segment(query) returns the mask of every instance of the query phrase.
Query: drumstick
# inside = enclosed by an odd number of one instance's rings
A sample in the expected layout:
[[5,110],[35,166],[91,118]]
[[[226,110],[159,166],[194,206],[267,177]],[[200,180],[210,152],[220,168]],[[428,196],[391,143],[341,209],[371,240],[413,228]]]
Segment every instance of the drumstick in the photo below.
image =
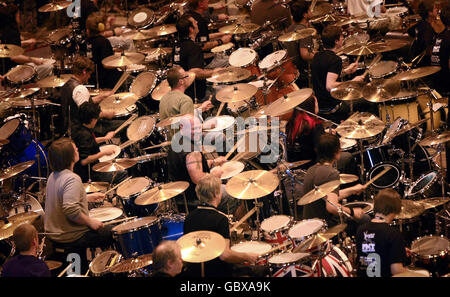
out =
[[134,114],[128,119],[120,126],[114,131],[114,134],[116,134],[124,128],[130,124],[131,124],[132,120],[133,122],[135,118],[136,119],[138,115],[136,114]]
[[110,189],[105,192],[104,194],[106,195],[108,194],[123,184],[132,178],[131,176],[129,177],[128,177],[124,180]]
[[137,141],[128,140],[127,141],[120,145],[119,146],[121,150],[122,150],[127,147],[135,143]]
[[216,117],[218,117],[222,111],[224,107],[225,103],[226,102],[221,102],[220,106],[219,107],[218,111],[216,115]]
[[131,74],[125,71],[119,79],[118,81],[112,90],[113,94],[116,93],[116,92],[125,81],[128,77]]
[[245,140],[245,136],[243,137],[237,141],[237,142],[233,147],[227,154],[225,157],[225,159],[227,159],[228,161],[228,159],[231,155],[238,147],[242,142],[243,141]]
[[58,276],[58,277],[62,277],[68,270],[73,264],[74,263],[70,263]]
[[379,54],[378,54],[367,68],[366,71],[361,75],[364,77],[366,76],[371,68],[372,67],[381,60],[382,56]]
[[165,146],[167,146],[171,144],[171,141],[166,141],[168,142],[164,142],[160,144],[144,148],[143,149],[143,150],[147,150],[160,147]]
[[288,246],[291,245],[291,242],[286,242],[286,243],[279,245],[273,248],[266,253],[269,254],[275,251],[277,251],[277,250]]
[[385,169],[374,177],[374,178],[367,182],[364,186],[366,187],[374,182],[382,176],[391,169],[393,168],[391,167],[389,167]]
[[252,209],[243,217],[235,224],[234,224],[230,230],[230,232],[231,232],[235,231],[238,227],[252,215],[256,212],[257,208],[258,207],[255,207]]
[[83,276],[87,277],[90,271],[90,267],[88,267],[88,269],[85,275]]
[[124,221],[131,220],[137,218],[136,216],[132,217],[129,217],[121,219],[114,220],[107,222],[102,225],[106,226],[107,225],[119,223]]

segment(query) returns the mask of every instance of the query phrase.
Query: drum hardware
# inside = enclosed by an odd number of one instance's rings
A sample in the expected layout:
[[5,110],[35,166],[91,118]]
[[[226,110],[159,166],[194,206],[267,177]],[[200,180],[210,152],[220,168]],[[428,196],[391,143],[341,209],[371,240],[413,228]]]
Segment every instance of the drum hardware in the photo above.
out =
[[150,266],[153,262],[152,258],[152,254],[146,254],[124,260],[109,267],[109,271],[115,274],[120,274],[125,273],[129,276],[146,275],[150,272],[146,271],[143,271],[144,268]]

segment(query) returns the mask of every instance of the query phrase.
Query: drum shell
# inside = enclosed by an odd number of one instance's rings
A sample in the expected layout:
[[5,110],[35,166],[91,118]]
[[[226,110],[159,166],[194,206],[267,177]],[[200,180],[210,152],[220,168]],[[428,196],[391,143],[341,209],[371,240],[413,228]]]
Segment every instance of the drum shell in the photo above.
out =
[[[294,246],[298,246],[299,244],[312,237],[320,232],[324,232],[327,228],[327,224],[324,220],[318,219],[306,219],[308,220],[303,220],[292,226],[288,233],[289,238],[293,242]],[[306,227],[312,227],[307,225],[313,223],[317,225],[313,227],[316,229],[312,229],[303,231],[304,236],[299,236],[295,234],[294,233],[294,228],[296,228],[296,226],[304,226],[303,229],[306,229]],[[304,252],[314,252],[309,250],[308,250]]]
[[115,263],[121,262],[120,261],[122,257],[117,251],[110,250],[112,251],[107,251],[103,252],[95,257],[92,261],[89,266],[89,270],[91,274],[95,277],[112,277],[113,275],[109,270],[109,268],[105,267],[104,266],[104,270],[102,267],[96,267],[98,266],[97,262],[99,258],[106,254],[110,254],[111,258],[117,256]]
[[[283,215],[279,215],[277,216],[273,216],[264,220],[261,224],[261,228],[263,236],[266,242],[271,243],[281,244],[287,242],[289,238],[288,236],[288,232],[294,222],[292,217],[287,216]],[[272,224],[280,224],[274,228],[270,229],[263,227],[266,226],[271,227]],[[280,222],[276,222],[279,218]]]
[[413,262],[415,267],[419,267],[424,268],[431,272],[435,276],[441,276],[449,272],[450,264],[449,260],[449,256],[450,244],[448,239],[442,236],[428,235],[417,238],[411,244],[411,249],[414,249],[421,241],[434,238],[439,240],[442,244],[447,246],[444,248],[442,248],[436,244],[434,245],[435,251],[431,253],[427,254],[413,253]]
[[176,240],[181,237],[184,233],[183,229],[184,225],[185,217],[184,215],[176,214],[172,214],[174,215],[166,216],[162,216],[160,219],[162,238],[164,240]]
[[295,82],[300,75],[299,71],[291,59],[288,59],[287,52],[288,51],[284,50],[285,56],[279,63],[268,68],[262,68],[261,63],[259,64],[259,68],[266,74],[267,78],[273,80],[277,79],[276,86],[283,87],[289,85]]
[[274,263],[270,261],[276,256],[284,254],[289,254],[289,252],[283,252],[270,257],[268,260],[270,271],[270,276],[273,277],[310,277],[314,274],[310,266],[303,264],[305,261],[304,257],[295,261],[293,260],[288,262],[282,263]]
[[147,205],[148,206],[136,205],[134,202],[136,198],[146,191],[153,187],[153,183],[152,180],[146,177],[141,177],[147,179],[149,184],[136,193],[129,195],[131,196],[123,197],[118,194],[119,199],[123,207],[124,212],[129,216],[145,217],[151,215],[155,212],[159,205],[158,203]]
[[397,95],[394,96],[396,97],[385,104],[379,104],[379,118],[387,123],[386,114],[389,115],[390,122],[399,117],[407,120],[411,123],[415,123],[420,120],[419,111],[419,105],[417,101],[417,91],[413,89],[408,89],[403,87]]
[[[405,194],[408,199],[413,199],[417,200],[422,199],[442,196],[442,188],[439,182],[441,178],[439,172],[431,171],[419,177],[407,190]],[[445,186],[444,189],[445,192]]]

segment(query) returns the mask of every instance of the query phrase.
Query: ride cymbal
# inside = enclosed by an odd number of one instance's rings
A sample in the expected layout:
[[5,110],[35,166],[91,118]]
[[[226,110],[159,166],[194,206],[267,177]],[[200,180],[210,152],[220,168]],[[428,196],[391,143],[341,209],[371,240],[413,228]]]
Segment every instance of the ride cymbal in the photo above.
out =
[[37,10],[40,12],[53,12],[65,9],[71,5],[73,3],[69,1],[59,1],[57,2],[53,2],[46,4],[42,6]]
[[249,171],[243,172],[233,177],[228,181],[226,185],[226,189],[227,193],[233,197],[246,200],[249,199],[255,199],[263,197],[268,195],[274,191],[278,187],[279,183],[277,176],[272,173],[268,171],[262,170],[253,170]]
[[441,134],[434,136],[430,136],[420,141],[419,144],[423,146],[433,146],[448,142],[449,140],[450,142],[450,131],[446,131]]
[[18,46],[11,44],[0,44],[0,58],[9,58],[15,56],[20,55],[24,53],[24,49]]
[[425,208],[423,204],[418,201],[414,201],[410,200],[402,199],[402,205],[400,214],[399,214],[394,218],[399,219],[411,219],[420,215],[425,211]]
[[425,66],[427,67],[423,67],[409,70],[398,74],[393,77],[391,79],[403,81],[410,80],[414,80],[422,78],[431,75],[440,71],[442,67],[438,66]]
[[288,112],[294,108],[299,105],[312,96],[313,90],[309,88],[305,88],[287,94],[273,102],[265,109],[265,113],[270,116],[277,117],[275,116],[280,116]]
[[110,96],[101,101],[99,105],[100,105],[102,111],[114,111],[115,113],[122,114],[122,113],[127,111],[132,105],[136,103],[139,99],[135,94],[127,92],[123,92],[125,93],[118,93]]
[[380,80],[375,80],[368,84],[363,87],[362,91],[362,95],[365,100],[375,103],[381,103],[392,99],[396,95],[398,94],[401,88],[401,84],[400,81],[392,79],[378,79]]
[[247,23],[241,24],[242,23],[238,23],[226,26],[225,26],[219,29],[219,32],[227,34],[240,34],[251,33],[259,29],[260,27],[259,25],[251,23]]
[[145,60],[145,56],[143,54],[131,52],[123,52],[121,53],[115,53],[114,55],[107,57],[102,60],[102,63],[105,68],[119,68],[127,66],[133,64],[140,64]]
[[2,181],[15,176],[18,174],[19,174],[27,169],[32,166],[35,162],[34,160],[30,160],[30,161],[23,162],[0,171],[0,181]]
[[291,32],[284,34],[278,38],[278,41],[283,42],[287,42],[298,41],[306,38],[311,37],[317,34],[317,33],[316,29],[312,28],[308,28],[297,31]]
[[383,131],[385,127],[385,123],[372,114],[363,112],[365,113],[355,113],[348,119],[340,124],[336,129],[337,133],[341,136],[345,138],[354,139],[362,139],[369,138],[375,136],[379,134]]
[[148,205],[165,201],[183,193],[189,186],[189,182],[180,181],[164,184],[162,184],[159,186],[149,190],[140,195],[136,198],[134,203],[137,205]]
[[317,186],[309,192],[305,194],[302,198],[300,198],[297,204],[300,205],[305,205],[316,201],[327,195],[333,191],[337,188],[338,188],[341,183],[340,180],[334,180],[336,181],[331,181],[326,183],[319,186]]
[[41,89],[39,88],[29,88],[25,89],[19,89],[14,91],[14,92],[7,95],[9,97],[4,98],[4,100],[12,100],[11,103],[15,100],[19,100],[31,95],[35,93]]
[[40,81],[37,82],[38,87],[43,88],[53,88],[62,87],[65,83],[71,79],[72,75],[70,74],[62,74],[64,75],[56,76],[50,76],[40,80]]
[[234,84],[236,85],[227,86],[223,88],[216,94],[216,98],[218,101],[228,103],[237,102],[250,99],[251,97],[255,95],[258,90],[258,88],[250,84]]
[[450,198],[448,197],[432,197],[434,198],[429,198],[417,201],[418,202],[422,204],[424,206],[425,210],[437,207],[441,205],[443,205],[449,202],[450,200]]
[[333,98],[344,101],[349,101],[358,99],[362,98],[362,91],[364,86],[364,82],[348,81],[347,81],[340,84],[335,88],[332,89],[330,93]]
[[250,77],[251,76],[251,72],[249,70],[241,68],[235,67],[229,67],[227,68],[219,71],[214,74],[209,78],[206,80],[212,83],[231,83],[241,81],[246,79]]
[[138,162],[134,160],[122,158],[123,159],[115,159],[110,161],[102,162],[98,163],[93,166],[93,170],[99,172],[113,172],[123,170],[125,170],[133,166]]
[[224,238],[219,234],[215,232],[209,231],[198,231],[194,232],[191,232],[180,237],[176,242],[180,247],[183,261],[191,263],[197,263],[206,262],[216,258],[220,256],[224,251],[226,247],[226,242]]

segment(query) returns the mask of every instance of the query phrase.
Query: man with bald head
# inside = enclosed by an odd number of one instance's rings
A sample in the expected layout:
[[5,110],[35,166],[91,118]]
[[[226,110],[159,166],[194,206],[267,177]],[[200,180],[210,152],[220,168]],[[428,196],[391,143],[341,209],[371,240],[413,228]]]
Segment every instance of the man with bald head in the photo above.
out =
[[162,241],[157,247],[153,253],[153,277],[174,277],[180,273],[181,273],[183,266],[183,262],[180,248],[175,241]]
[[1,276],[4,277],[51,277],[50,271],[47,265],[41,260],[37,258],[39,251],[39,244],[38,233],[34,226],[28,223],[24,223],[16,228],[13,233],[13,240],[16,250],[19,254],[13,257],[4,264]]

